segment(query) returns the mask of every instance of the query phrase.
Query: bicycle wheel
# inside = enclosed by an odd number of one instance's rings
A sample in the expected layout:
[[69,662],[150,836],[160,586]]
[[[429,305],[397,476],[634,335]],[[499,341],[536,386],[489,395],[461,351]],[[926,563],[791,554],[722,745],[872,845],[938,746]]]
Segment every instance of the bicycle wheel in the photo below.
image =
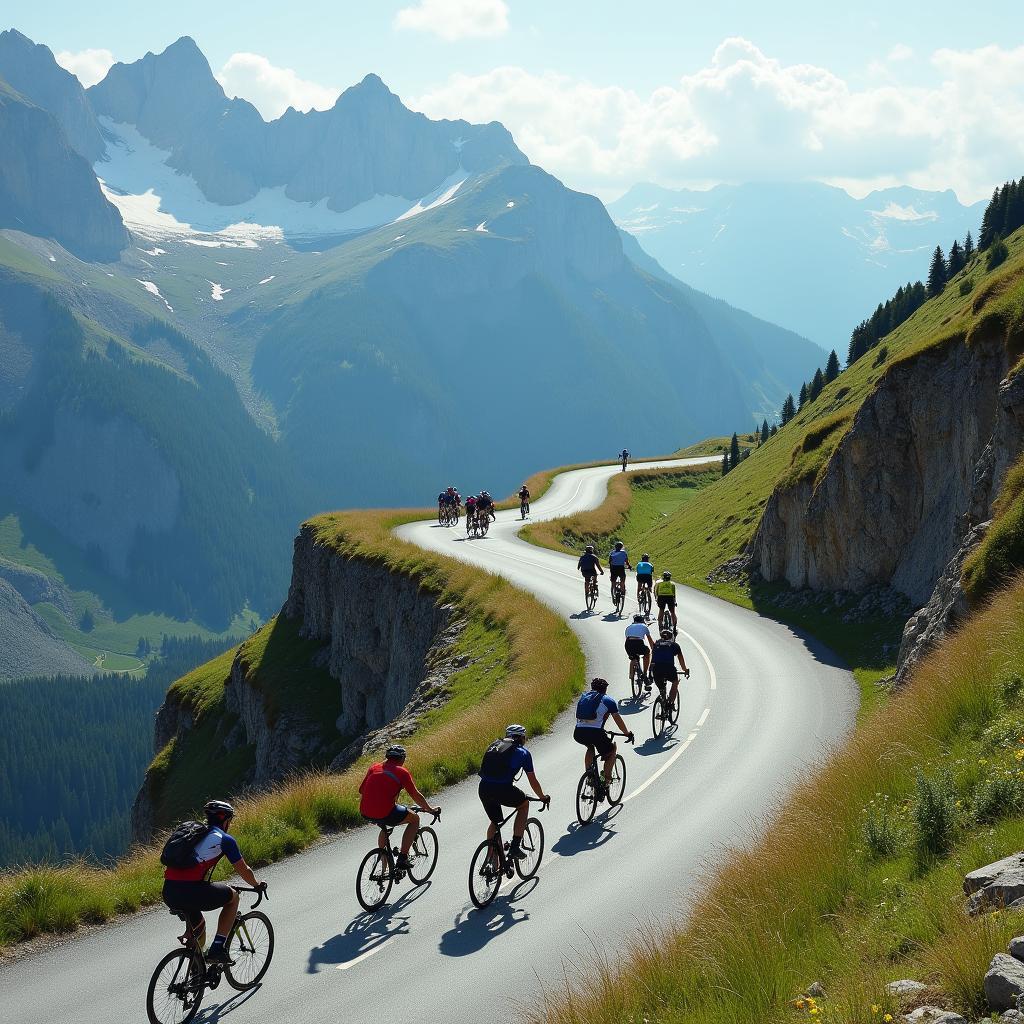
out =
[[589,823],[595,815],[598,799],[594,781],[594,773],[590,770],[586,770],[581,777],[577,785],[576,801],[577,817],[581,825]]
[[187,1024],[194,1019],[200,1008],[205,988],[205,974],[198,960],[194,968],[191,953],[185,949],[178,949],[167,954],[158,964],[149,983],[147,994],[147,1013],[150,1024]]
[[480,535],[485,537],[489,529],[490,521],[489,516],[484,516],[483,520],[479,526]]
[[261,911],[250,911],[238,918],[228,941],[228,954],[235,964],[225,967],[225,976],[229,984],[238,991],[244,991],[253,987],[260,982],[268,970],[274,951],[274,931],[269,918]]
[[469,876],[469,888],[471,900],[477,908],[482,909],[489,905],[497,895],[503,875],[499,867],[499,863],[493,840],[486,840],[478,846],[471,861]]
[[624,587],[620,586],[617,586],[614,593],[614,609],[617,615],[621,616],[624,607],[625,595]]
[[666,711],[665,701],[660,695],[656,697],[652,706],[652,730],[655,738],[659,738],[663,735],[669,715]]
[[651,610],[651,598],[650,593],[646,587],[642,587],[638,599],[639,610],[646,620]]
[[524,859],[515,861],[516,870],[520,878],[525,879],[533,878],[539,868],[544,850],[544,833],[542,823],[535,817],[530,817],[527,822],[521,842],[521,851],[526,855]]
[[671,712],[671,722],[674,726],[678,722],[681,704],[678,690],[677,690],[674,701],[670,710]]
[[596,581],[594,585],[588,585],[586,592],[586,604],[588,610],[592,611],[595,607],[598,594],[597,592]]
[[370,850],[363,859],[358,870],[356,884],[356,892],[359,903],[367,912],[373,912],[383,906],[389,896],[393,883],[393,877],[390,853],[378,849]]
[[631,687],[633,698],[639,700],[642,694],[644,682],[642,669],[639,663],[639,659],[631,659],[631,672],[632,670]]
[[611,779],[608,789],[608,800],[610,805],[616,805],[621,803],[625,787],[626,776],[626,772],[624,760],[621,754],[617,755],[613,766]]
[[436,865],[438,854],[438,840],[435,831],[429,827],[423,827],[419,831],[410,850],[410,864],[409,875],[414,884],[421,884],[427,881],[432,874]]

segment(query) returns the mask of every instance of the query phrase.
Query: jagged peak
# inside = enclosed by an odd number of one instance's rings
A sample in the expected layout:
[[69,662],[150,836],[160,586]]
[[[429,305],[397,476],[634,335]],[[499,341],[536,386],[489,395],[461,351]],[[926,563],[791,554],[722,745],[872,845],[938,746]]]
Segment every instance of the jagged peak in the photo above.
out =
[[379,76],[373,73],[368,73],[360,82],[345,89],[339,96],[334,105],[335,109],[342,105],[368,98],[380,97],[391,100],[401,105],[401,99],[393,93]]

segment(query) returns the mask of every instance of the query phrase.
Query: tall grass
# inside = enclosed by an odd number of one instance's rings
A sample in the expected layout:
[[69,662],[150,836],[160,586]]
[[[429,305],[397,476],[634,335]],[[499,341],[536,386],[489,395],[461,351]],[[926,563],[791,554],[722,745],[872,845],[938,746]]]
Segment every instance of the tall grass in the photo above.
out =
[[[688,924],[670,930],[654,950],[639,942],[629,948],[613,978],[595,979],[596,968],[571,981],[538,1009],[534,1019],[562,1024],[689,1021],[710,1024],[781,1020],[793,1013],[786,1003],[815,979],[823,979],[834,1000],[835,1019],[866,1020],[848,1008],[862,1005],[866,994],[877,1005],[885,1000],[881,983],[893,969],[883,941],[853,943],[845,928],[876,903],[879,887],[890,883],[862,852],[864,808],[880,793],[910,795],[919,766],[937,759],[960,735],[979,733],[1001,707],[1001,678],[1024,667],[1024,581],[1018,581],[938,648],[918,669],[908,689],[881,714],[872,718],[792,795],[756,847],[736,853],[705,887],[690,912]],[[999,945],[980,923],[965,927],[958,881],[966,865],[946,863],[934,877],[942,885],[922,886],[914,913],[905,923],[911,948],[924,942],[934,952],[930,967],[966,1009],[976,997],[980,964]],[[977,856],[1010,852],[988,849]]]

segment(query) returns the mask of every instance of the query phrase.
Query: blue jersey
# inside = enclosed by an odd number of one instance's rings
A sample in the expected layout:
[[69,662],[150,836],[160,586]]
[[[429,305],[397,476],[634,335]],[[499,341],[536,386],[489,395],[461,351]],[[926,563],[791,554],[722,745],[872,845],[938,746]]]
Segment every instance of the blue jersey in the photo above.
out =
[[577,719],[576,728],[590,728],[603,729],[608,716],[619,711],[617,703],[610,697],[595,690],[587,690],[578,700],[576,710]]
[[638,577],[653,577],[654,568],[651,562],[645,561],[640,561],[637,565],[635,570]]
[[609,552],[608,561],[610,566],[617,567],[625,566],[628,561],[628,554],[627,550],[624,549],[620,550]]
[[595,554],[588,553],[584,553],[580,558],[578,562],[578,569],[584,576],[597,575],[599,568],[599,560]]
[[531,753],[523,746],[516,745],[503,752],[499,757],[491,759],[485,757],[485,764],[495,766],[489,771],[482,765],[480,776],[482,782],[504,784],[512,784],[521,771],[532,773],[534,769]]

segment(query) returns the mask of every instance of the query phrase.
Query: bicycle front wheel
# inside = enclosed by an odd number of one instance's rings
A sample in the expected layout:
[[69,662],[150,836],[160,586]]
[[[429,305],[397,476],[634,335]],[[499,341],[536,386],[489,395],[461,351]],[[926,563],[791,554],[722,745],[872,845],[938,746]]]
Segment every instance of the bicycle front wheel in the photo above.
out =
[[494,842],[486,840],[478,846],[471,861],[469,876],[469,889],[471,900],[478,909],[486,908],[495,898],[500,887],[503,875],[500,869],[500,863]]
[[544,833],[542,823],[535,817],[531,817],[527,821],[520,848],[525,857],[515,862],[516,870],[520,878],[525,879],[533,878],[539,868],[545,846]]
[[595,815],[598,802],[594,774],[589,770],[584,772],[579,781],[577,789],[576,800],[577,817],[581,825],[589,823]]
[[625,787],[626,776],[626,772],[624,760],[621,754],[617,755],[613,766],[611,780],[608,787],[608,800],[610,805],[621,804]]
[[410,851],[409,858],[410,862],[409,875],[414,884],[423,884],[429,879],[433,872],[437,861],[439,844],[435,831],[428,826],[420,829]]
[[158,964],[151,978],[147,993],[147,1013],[150,1024],[189,1024],[199,1012],[205,988],[205,972],[199,957],[195,961],[187,949],[178,949],[167,954]]
[[260,911],[251,911],[238,918],[228,942],[228,954],[234,965],[225,967],[225,976],[229,984],[238,991],[244,991],[257,985],[267,972],[274,952],[274,934],[272,925],[268,917]]
[[665,728],[670,716],[666,708],[665,699],[659,695],[654,701],[652,707],[652,730],[655,738],[659,738],[663,735]]
[[678,689],[671,709],[671,721],[674,726],[677,723],[679,718],[681,704]]
[[366,854],[361,863],[357,874],[356,891],[358,901],[365,910],[372,913],[384,905],[390,893],[393,883],[390,854],[377,848]]

